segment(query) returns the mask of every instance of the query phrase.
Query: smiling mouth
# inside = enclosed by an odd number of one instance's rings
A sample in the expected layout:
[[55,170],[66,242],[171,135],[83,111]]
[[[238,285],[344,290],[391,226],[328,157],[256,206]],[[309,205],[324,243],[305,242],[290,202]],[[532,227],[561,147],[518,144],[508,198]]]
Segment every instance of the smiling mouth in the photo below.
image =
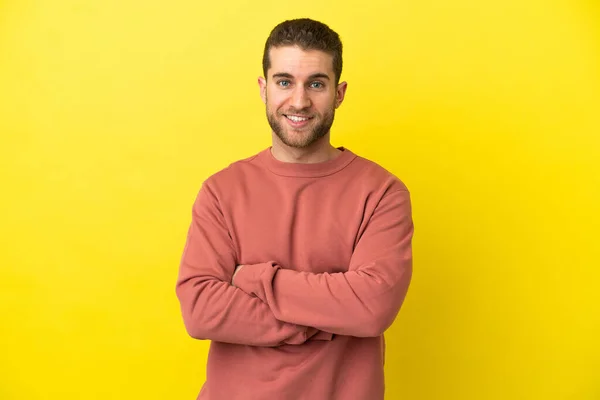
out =
[[286,115],[284,114],[285,117],[291,121],[296,123],[308,121],[314,117],[299,116],[293,115]]

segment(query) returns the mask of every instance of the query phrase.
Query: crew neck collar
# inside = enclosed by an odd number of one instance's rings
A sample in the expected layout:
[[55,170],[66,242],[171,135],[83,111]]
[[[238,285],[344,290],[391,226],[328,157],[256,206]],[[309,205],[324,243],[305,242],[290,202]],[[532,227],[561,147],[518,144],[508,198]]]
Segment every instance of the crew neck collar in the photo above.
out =
[[356,155],[349,150],[343,147],[337,147],[342,152],[335,159],[317,163],[298,163],[284,162],[279,160],[274,157],[271,151],[272,146],[259,153],[259,160],[272,172],[278,175],[292,177],[321,177],[333,174],[343,169],[355,159]]

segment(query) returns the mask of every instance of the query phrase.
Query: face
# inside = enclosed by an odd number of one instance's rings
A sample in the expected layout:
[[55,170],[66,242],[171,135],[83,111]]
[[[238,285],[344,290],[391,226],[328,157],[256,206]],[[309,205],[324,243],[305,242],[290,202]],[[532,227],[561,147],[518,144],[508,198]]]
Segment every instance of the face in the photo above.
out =
[[311,50],[305,51],[295,46],[271,48],[269,53],[271,66],[267,73],[267,78],[259,78],[259,84],[263,101],[266,105],[267,119],[273,131],[284,145],[296,148],[305,148],[313,144],[328,134],[334,120],[335,111],[343,101],[347,84],[343,82],[336,85],[333,67],[333,56],[318,50]]

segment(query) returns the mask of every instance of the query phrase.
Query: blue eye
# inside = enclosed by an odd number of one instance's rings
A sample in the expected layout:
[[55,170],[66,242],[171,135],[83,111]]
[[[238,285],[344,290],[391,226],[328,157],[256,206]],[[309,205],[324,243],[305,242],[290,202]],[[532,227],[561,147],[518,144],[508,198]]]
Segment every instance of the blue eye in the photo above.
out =
[[312,82],[310,85],[312,88],[319,89],[323,87],[324,86],[323,83],[319,82]]
[[290,84],[291,83],[287,80],[284,80],[277,82],[279,86],[286,87],[288,87]]

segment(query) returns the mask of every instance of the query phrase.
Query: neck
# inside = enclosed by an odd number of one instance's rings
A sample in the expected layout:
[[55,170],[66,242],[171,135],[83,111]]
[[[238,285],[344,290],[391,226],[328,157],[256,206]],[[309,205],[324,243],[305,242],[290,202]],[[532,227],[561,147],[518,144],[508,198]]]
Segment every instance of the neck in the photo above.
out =
[[273,132],[273,138],[271,151],[274,158],[282,162],[310,164],[325,162],[335,158],[342,152],[331,144],[329,138],[329,133],[309,146],[304,148],[298,148],[287,146]]

